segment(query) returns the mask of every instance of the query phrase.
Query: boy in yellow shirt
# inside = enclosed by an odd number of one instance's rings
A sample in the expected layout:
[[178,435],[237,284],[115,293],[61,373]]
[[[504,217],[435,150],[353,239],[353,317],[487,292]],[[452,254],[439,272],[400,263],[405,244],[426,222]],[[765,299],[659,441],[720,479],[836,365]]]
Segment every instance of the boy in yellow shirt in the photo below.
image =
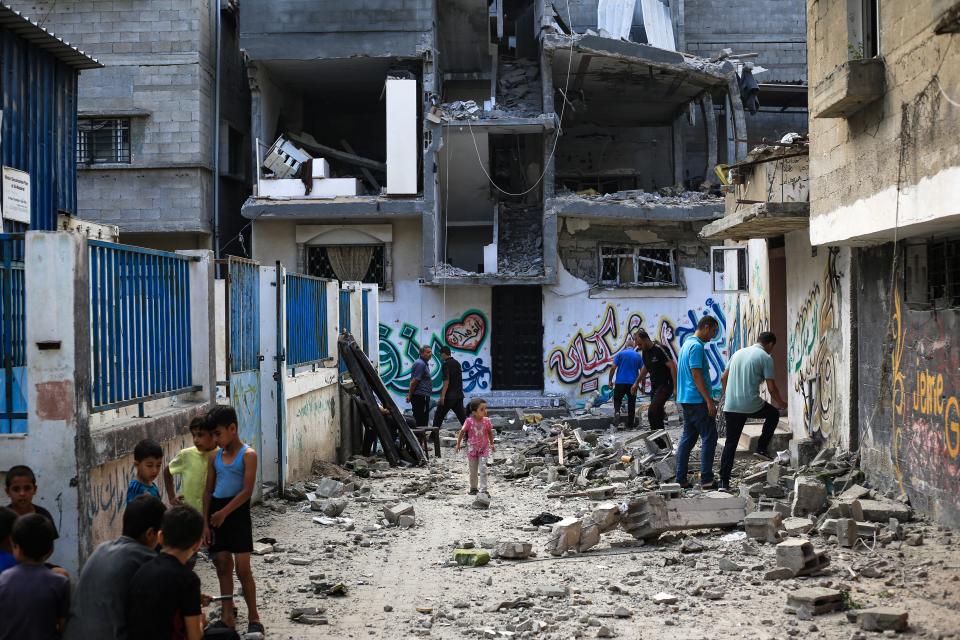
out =
[[[190,429],[194,445],[180,451],[163,471],[166,493],[169,503],[173,506],[183,504],[188,505],[203,513],[203,497],[206,486],[209,461],[217,450],[212,427],[204,417],[196,417],[191,422]],[[179,494],[175,491],[174,480],[175,474],[181,477],[181,490]]]

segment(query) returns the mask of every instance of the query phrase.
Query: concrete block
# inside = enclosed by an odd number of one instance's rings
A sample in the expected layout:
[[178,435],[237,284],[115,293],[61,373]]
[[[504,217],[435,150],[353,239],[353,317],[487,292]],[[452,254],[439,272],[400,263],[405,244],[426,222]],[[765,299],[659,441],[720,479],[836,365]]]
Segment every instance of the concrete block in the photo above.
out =
[[776,550],[777,566],[784,568],[788,568],[796,575],[808,575],[816,572],[829,565],[829,559],[825,552],[815,551],[811,542],[798,538],[791,538],[777,545]]
[[532,551],[532,543],[511,541],[512,542],[498,542],[495,549],[495,556],[500,558],[520,560],[527,559],[530,555]]
[[400,517],[405,515],[414,516],[415,512],[414,506],[408,503],[402,502],[392,506],[384,506],[383,509],[384,518],[392,525],[398,525]]
[[859,538],[857,525],[856,521],[850,518],[841,518],[836,520],[835,525],[835,533],[837,537],[839,545],[845,547],[849,548],[854,546]]
[[676,456],[670,455],[655,463],[653,470],[656,477],[659,482],[665,482],[674,478],[676,469]]
[[859,500],[868,498],[871,492],[870,490],[860,485],[853,485],[838,496],[838,500]]
[[911,515],[910,508],[902,503],[884,500],[860,500],[860,505],[862,509],[864,518],[869,521],[887,523],[890,518],[895,518],[901,522],[910,520]]
[[565,586],[542,586],[538,588],[538,592],[545,597],[554,598],[561,598],[569,596],[569,588]]
[[310,503],[311,510],[321,512],[330,517],[338,517],[344,512],[347,506],[347,499],[328,499],[326,500],[315,500]]
[[324,179],[314,179],[312,182],[312,188],[309,197],[323,197],[356,196],[358,193],[358,180],[355,178],[328,178]]
[[744,519],[744,527],[747,534],[748,538],[763,540],[767,542],[774,543],[778,541],[781,524],[781,515],[773,511],[759,511],[748,514]]
[[[757,452],[757,446],[762,433],[762,423],[749,423],[745,425],[738,442],[738,450],[753,452]],[[780,424],[776,428],[768,449],[771,453],[788,449],[792,438],[792,432],[786,419],[782,419]]]
[[595,546],[600,542],[601,532],[598,524],[593,522],[586,522],[581,528],[579,540],[576,547],[578,552],[584,552]]
[[858,499],[842,498],[833,502],[828,512],[828,516],[836,518],[849,518],[858,521],[864,520],[864,516],[861,503]]
[[316,179],[320,178],[325,179],[330,177],[330,173],[329,164],[325,158],[315,158],[312,160],[311,171],[311,177]]
[[788,536],[797,536],[809,533],[816,524],[808,518],[800,518],[788,517],[783,522],[783,529]]
[[799,589],[788,594],[787,599],[787,606],[796,610],[804,608],[814,615],[822,615],[840,609],[843,604],[843,594],[839,590],[819,587]]
[[292,178],[270,179],[264,179],[260,180],[258,195],[261,197],[303,197],[306,192],[306,188],[304,184],[300,179]]
[[343,494],[345,487],[343,483],[330,478],[324,478],[320,483],[316,491],[316,494],[324,498],[337,498]]
[[605,502],[598,505],[594,510],[590,517],[590,521],[598,526],[600,532],[603,533],[610,531],[619,525],[620,521],[620,514],[619,507],[616,503],[610,502]]
[[568,550],[576,548],[580,541],[580,537],[583,523],[581,519],[568,517],[555,524],[546,548],[551,555],[557,556],[561,556]]
[[666,430],[661,430],[642,437],[643,441],[647,449],[650,454],[659,454],[665,452],[673,452],[673,445],[670,436]]
[[415,523],[415,516],[411,515],[403,515],[398,518],[398,526],[402,529],[407,529],[413,527]]
[[794,497],[790,514],[796,517],[819,514],[825,508],[827,494],[825,485],[816,478],[801,476],[796,478],[794,485]]
[[857,614],[858,623],[863,630],[870,631],[885,631],[889,630],[898,631],[905,631],[908,627],[908,621],[909,613],[903,610],[890,607],[878,607],[859,611]]
[[796,469],[808,466],[816,456],[819,450],[819,444],[811,438],[803,438],[801,439],[793,439],[790,441],[789,448],[791,456],[791,466]]

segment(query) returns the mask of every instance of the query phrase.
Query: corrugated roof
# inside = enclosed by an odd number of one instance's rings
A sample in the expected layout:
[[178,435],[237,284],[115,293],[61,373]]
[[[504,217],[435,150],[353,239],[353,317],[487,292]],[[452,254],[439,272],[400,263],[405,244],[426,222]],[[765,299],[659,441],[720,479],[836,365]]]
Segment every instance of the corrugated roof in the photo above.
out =
[[66,64],[78,70],[96,69],[104,67],[101,63],[42,27],[17,11],[0,2],[0,27],[20,37],[40,49],[47,51]]

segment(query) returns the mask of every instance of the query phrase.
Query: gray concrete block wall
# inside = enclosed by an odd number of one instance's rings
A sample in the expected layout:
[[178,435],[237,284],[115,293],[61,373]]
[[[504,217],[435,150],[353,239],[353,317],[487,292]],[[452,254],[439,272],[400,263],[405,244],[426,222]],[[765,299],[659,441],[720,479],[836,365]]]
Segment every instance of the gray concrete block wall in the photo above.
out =
[[211,190],[211,172],[198,168],[140,170],[122,169],[92,169],[81,172],[78,178],[78,215],[82,218],[120,225],[121,232],[211,232],[210,194]]

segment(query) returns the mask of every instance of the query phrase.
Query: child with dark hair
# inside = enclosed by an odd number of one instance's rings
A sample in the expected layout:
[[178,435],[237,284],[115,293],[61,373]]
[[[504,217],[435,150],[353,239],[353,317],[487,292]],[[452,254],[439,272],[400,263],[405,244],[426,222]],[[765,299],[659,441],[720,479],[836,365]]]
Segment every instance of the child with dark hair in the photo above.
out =
[[[257,453],[239,439],[236,411],[231,406],[219,405],[209,411],[207,418],[214,430],[214,436],[220,449],[210,460],[204,499],[204,522],[208,526],[203,537],[210,542],[209,551],[215,564],[222,595],[232,595],[234,586],[233,575],[235,568],[241,584],[248,613],[248,633],[265,633],[257,611],[256,587],[251,567],[251,553],[253,549],[252,524],[250,509],[250,500],[255,487],[258,464]],[[229,627],[236,627],[236,606],[232,603],[224,603],[221,621]]]
[[[212,426],[205,416],[193,418],[190,424],[190,430],[194,446],[183,449],[173,458],[163,472],[165,489],[170,505],[186,504],[201,512],[203,508],[203,496],[206,485],[209,462],[217,449]],[[179,476],[181,481],[181,490],[179,494],[175,491],[174,476]]]
[[17,564],[13,554],[11,535],[13,526],[18,516],[15,512],[8,508],[0,507],[0,574]]
[[467,409],[469,416],[458,434],[455,446],[455,453],[459,452],[463,439],[467,440],[467,453],[471,496],[479,492],[488,496],[486,459],[492,451],[496,451],[492,424],[487,415],[487,402],[481,398],[472,398],[469,403]]
[[134,448],[134,457],[135,477],[131,479],[127,489],[126,502],[128,506],[138,495],[149,494],[159,499],[160,495],[155,483],[162,469],[163,451],[160,445],[151,439],[143,439]]
[[141,566],[131,581],[127,598],[127,637],[138,640],[200,639],[203,631],[202,601],[210,601],[201,595],[199,577],[185,566],[200,546],[204,530],[204,521],[200,513],[191,507],[180,505],[171,508],[164,513],[161,524],[159,540],[162,547],[161,553]]
[[47,519],[53,529],[54,539],[58,538],[56,526],[52,516],[46,509],[32,502],[37,494],[37,483],[35,475],[31,468],[24,465],[15,465],[8,470],[5,477],[6,493],[12,502],[7,506],[20,516],[32,514],[38,514]]
[[77,585],[64,638],[68,640],[85,640],[91,638],[108,638],[112,640],[126,640],[134,637],[127,634],[127,595],[133,576],[147,562],[156,557],[156,547],[166,506],[152,495],[142,494],[129,503],[123,513],[123,533],[118,539],[101,543],[85,563]]
[[11,536],[14,556],[19,564],[0,573],[0,640],[28,639],[53,640],[61,637],[69,607],[70,586],[69,579],[47,568],[44,563],[53,551],[55,532],[49,521],[41,515],[35,513],[19,517],[14,524]]

